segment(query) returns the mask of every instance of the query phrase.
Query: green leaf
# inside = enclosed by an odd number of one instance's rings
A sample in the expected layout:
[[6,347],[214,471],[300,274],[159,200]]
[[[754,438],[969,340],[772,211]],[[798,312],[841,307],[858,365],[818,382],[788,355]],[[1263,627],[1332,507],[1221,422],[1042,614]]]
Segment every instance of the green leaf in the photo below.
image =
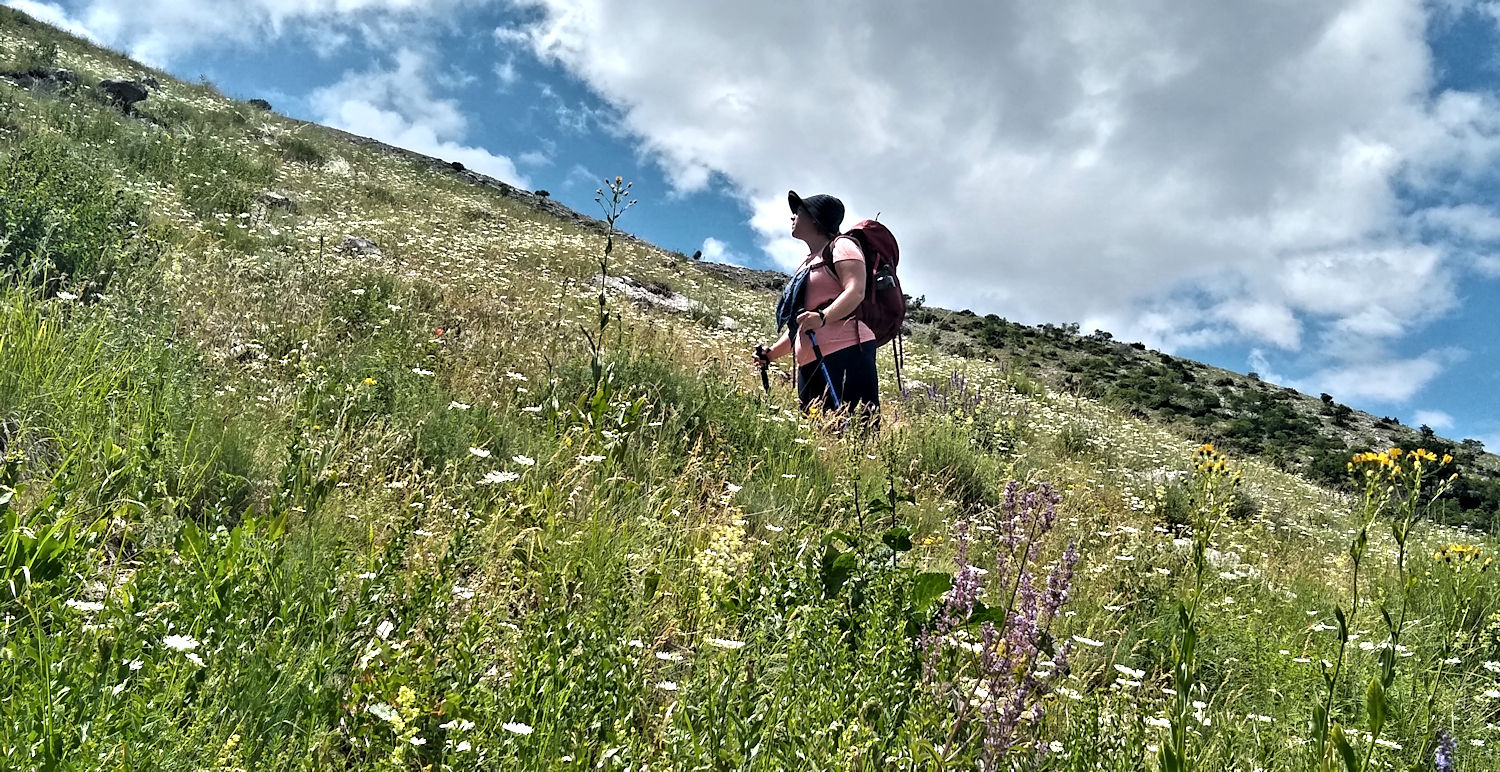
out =
[[1162,746],[1160,758],[1160,765],[1163,772],[1180,772],[1183,768],[1182,761],[1171,747],[1167,745]]
[[175,546],[179,552],[191,557],[198,557],[204,553],[205,543],[205,537],[201,529],[194,522],[188,522],[179,534]]
[[1386,697],[1384,688],[1379,677],[1372,677],[1367,691],[1366,700],[1367,717],[1369,729],[1372,736],[1377,736],[1383,727],[1386,715]]
[[1356,754],[1348,741],[1341,726],[1335,723],[1332,730],[1331,737],[1333,744],[1345,766],[1347,772],[1360,772]]
[[911,589],[911,600],[914,607],[919,611],[925,612],[935,605],[952,587],[952,576],[946,573],[936,572],[920,573],[914,580]]
[[842,542],[845,546],[850,547],[858,546],[859,542],[858,537],[843,531],[835,530],[829,532],[822,537],[820,544],[826,547],[837,542]]
[[905,552],[913,549],[913,544],[911,538],[911,530],[904,527],[898,527],[887,530],[882,536],[882,542],[888,547],[896,552]]
[[967,621],[969,625],[980,625],[987,622],[991,623],[1002,624],[1007,620],[1007,609],[1000,607],[990,608],[980,601],[975,601],[972,611]]
[[857,567],[858,555],[852,551],[842,551],[829,542],[825,547],[821,562],[820,578],[822,582],[825,599],[837,596],[843,586],[852,575]]
[[645,600],[649,601],[654,599],[660,583],[661,575],[659,572],[653,571],[645,575],[643,593]]

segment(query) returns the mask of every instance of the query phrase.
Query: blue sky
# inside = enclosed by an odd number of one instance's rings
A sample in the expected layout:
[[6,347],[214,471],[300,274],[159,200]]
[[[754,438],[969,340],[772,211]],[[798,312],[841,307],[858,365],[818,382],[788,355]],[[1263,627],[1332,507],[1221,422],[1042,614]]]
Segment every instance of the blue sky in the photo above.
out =
[[934,303],[1031,323],[1070,322],[1276,382],[1500,449],[1500,323],[1500,0],[1329,0],[1317,3],[1034,3],[1012,0],[946,6],[942,15],[902,0],[731,3],[583,0],[0,0],[188,79],[207,78],[229,96],[267,99],[282,114],[328,124],[449,159],[552,195],[586,214],[601,178],[618,174],[634,180],[640,200],[621,225],[663,247],[757,267],[785,267],[799,256],[786,231],[785,190],[835,193],[849,204],[851,218],[880,214],[902,240],[904,283]]

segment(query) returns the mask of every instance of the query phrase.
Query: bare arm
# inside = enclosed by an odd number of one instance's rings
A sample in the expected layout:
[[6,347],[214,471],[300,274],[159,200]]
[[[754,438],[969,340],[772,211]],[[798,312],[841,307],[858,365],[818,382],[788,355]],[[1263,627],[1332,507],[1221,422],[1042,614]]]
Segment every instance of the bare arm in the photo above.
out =
[[863,301],[866,287],[866,280],[863,257],[858,248],[849,238],[835,241],[834,260],[836,266],[841,265],[843,270],[837,271],[842,290],[832,303],[824,309],[821,316],[815,310],[804,311],[798,317],[798,326],[804,330],[818,330],[829,321],[839,321],[851,315]]

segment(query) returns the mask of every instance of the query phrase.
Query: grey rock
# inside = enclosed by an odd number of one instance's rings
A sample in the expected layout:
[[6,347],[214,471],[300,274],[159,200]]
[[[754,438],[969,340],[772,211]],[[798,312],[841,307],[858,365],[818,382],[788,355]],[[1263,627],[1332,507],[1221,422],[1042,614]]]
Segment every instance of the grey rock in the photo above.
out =
[[100,82],[99,89],[108,96],[112,102],[127,114],[131,114],[135,104],[147,99],[149,95],[147,88],[142,84],[134,81],[124,80],[108,79]]
[[36,90],[43,93],[54,93],[60,90],[76,87],[80,81],[76,73],[66,69],[35,69],[27,72],[3,73],[3,77],[10,79],[21,87]]
[[257,98],[248,100],[247,104],[251,107],[259,110],[268,112],[272,111],[272,106],[267,100]]
[[340,244],[339,251],[346,253],[364,256],[382,256],[383,252],[377,244],[371,240],[365,238],[350,236],[346,236]]
[[289,211],[296,211],[297,205],[295,201],[285,194],[273,191],[265,191],[260,196],[260,202],[268,209],[281,209]]

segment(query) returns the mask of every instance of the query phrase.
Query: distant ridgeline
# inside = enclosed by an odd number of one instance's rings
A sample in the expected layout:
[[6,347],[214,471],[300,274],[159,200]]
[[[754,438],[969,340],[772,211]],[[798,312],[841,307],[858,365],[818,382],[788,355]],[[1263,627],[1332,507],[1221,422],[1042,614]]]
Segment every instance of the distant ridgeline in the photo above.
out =
[[1327,394],[1314,397],[1260,380],[1255,373],[1243,375],[1146,349],[1142,343],[1117,343],[1107,331],[1080,336],[1079,324],[1030,326],[1011,322],[992,314],[981,317],[968,310],[954,312],[916,305],[909,317],[914,337],[958,356],[1004,359],[1067,391],[1110,403],[1129,412],[1177,425],[1196,440],[1209,441],[1235,452],[1257,455],[1323,484],[1346,489],[1351,485],[1346,465],[1353,453],[1399,447],[1408,450],[1420,447],[1452,456],[1460,478],[1444,497],[1433,517],[1450,524],[1464,524],[1487,530],[1500,523],[1500,460],[1472,438],[1456,442],[1435,435],[1430,428],[1411,429],[1394,418],[1377,418],[1340,404]]

